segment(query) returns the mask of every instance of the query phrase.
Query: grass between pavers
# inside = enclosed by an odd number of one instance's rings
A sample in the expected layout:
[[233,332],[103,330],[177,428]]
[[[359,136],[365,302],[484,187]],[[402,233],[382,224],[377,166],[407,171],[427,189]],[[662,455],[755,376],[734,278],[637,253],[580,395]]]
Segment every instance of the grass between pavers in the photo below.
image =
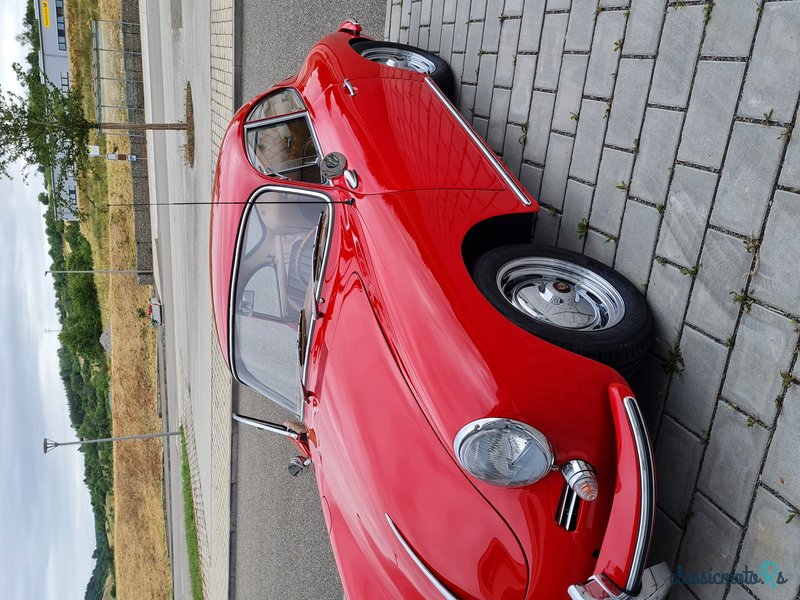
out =
[[192,491],[191,478],[187,454],[184,428],[181,425],[181,466],[184,512],[185,531],[188,556],[188,564],[191,584],[192,596],[193,600],[203,600],[203,583],[200,565],[197,532]]

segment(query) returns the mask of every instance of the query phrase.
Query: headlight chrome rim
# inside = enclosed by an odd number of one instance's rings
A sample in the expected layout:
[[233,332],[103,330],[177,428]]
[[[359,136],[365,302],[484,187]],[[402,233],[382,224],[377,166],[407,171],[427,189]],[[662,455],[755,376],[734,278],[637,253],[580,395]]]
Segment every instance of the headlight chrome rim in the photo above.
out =
[[[454,438],[454,451],[459,464],[472,476],[487,483],[501,487],[507,487],[518,488],[533,484],[542,479],[555,468],[555,451],[547,438],[542,432],[523,422],[512,419],[495,417],[478,419],[468,423],[461,428]],[[532,476],[520,481],[509,483],[493,480],[475,472],[466,461],[463,453],[466,445],[474,435],[489,429],[498,431],[512,427],[523,431],[531,440],[544,459],[544,465]]]

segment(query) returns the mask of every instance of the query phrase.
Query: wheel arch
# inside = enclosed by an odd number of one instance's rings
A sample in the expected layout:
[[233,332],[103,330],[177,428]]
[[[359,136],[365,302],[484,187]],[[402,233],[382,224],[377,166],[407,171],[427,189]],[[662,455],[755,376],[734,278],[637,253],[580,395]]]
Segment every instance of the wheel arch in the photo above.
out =
[[519,212],[494,216],[476,223],[468,230],[462,241],[461,251],[463,260],[468,272],[472,274],[475,263],[480,256],[490,249],[505,245],[518,243],[523,244],[531,242],[535,212]]

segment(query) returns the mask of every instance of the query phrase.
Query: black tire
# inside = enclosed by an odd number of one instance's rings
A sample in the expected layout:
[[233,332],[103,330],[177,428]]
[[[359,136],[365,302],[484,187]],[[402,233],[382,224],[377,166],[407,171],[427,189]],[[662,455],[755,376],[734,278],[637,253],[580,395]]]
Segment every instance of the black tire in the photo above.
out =
[[437,85],[444,94],[452,100],[453,96],[453,80],[451,71],[447,62],[437,55],[422,49],[413,46],[397,43],[385,41],[365,40],[361,40],[352,43],[351,45],[354,50],[363,56],[370,51],[383,48],[388,49],[394,49],[416,54],[432,64],[432,70],[429,72],[425,71]]
[[[609,365],[625,375],[634,371],[641,361],[650,344],[653,325],[652,316],[644,298],[636,287],[615,270],[589,257],[565,249],[534,244],[500,246],[488,251],[477,259],[471,275],[482,294],[510,321],[539,338],[576,353]],[[537,290],[523,297],[523,304],[530,298],[541,306],[550,307],[535,296],[543,288],[531,286],[537,281],[535,273],[547,268],[539,265],[562,265],[566,270],[575,269],[574,277],[580,282],[604,281],[614,291],[609,293],[612,300],[605,304],[599,302],[603,307],[612,306],[607,312],[597,311],[598,315],[612,315],[604,325],[600,316],[595,329],[577,329],[546,322],[548,317],[542,314],[537,318],[514,305],[507,295],[517,298],[513,290]],[[554,281],[551,285],[558,285],[566,296],[575,297],[571,288],[567,291],[563,283],[572,284],[570,277],[550,274]],[[621,302],[624,310],[615,309],[614,299]],[[583,318],[585,313],[562,311]],[[555,311],[554,318],[563,320],[562,313]],[[596,306],[590,302],[586,306]]]

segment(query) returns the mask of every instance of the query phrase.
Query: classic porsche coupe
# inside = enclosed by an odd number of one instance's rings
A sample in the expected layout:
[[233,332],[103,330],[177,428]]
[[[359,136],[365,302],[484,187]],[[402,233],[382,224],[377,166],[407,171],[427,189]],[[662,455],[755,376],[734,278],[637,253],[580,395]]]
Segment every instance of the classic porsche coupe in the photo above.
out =
[[290,437],[302,453],[289,468],[297,473],[313,463],[332,546],[347,599],[395,598],[588,599],[664,599],[670,586],[666,565],[645,568],[654,519],[655,483],[651,446],[640,409],[623,375],[633,370],[648,346],[652,320],[645,302],[634,286],[610,268],[581,254],[530,243],[537,204],[447,99],[453,87],[447,63],[435,55],[413,47],[366,39],[355,21],[347,21],[312,48],[300,72],[244,105],[234,116],[221,147],[213,191],[211,259],[212,292],[218,340],[234,377],[297,416],[281,426],[235,414],[235,420]]

